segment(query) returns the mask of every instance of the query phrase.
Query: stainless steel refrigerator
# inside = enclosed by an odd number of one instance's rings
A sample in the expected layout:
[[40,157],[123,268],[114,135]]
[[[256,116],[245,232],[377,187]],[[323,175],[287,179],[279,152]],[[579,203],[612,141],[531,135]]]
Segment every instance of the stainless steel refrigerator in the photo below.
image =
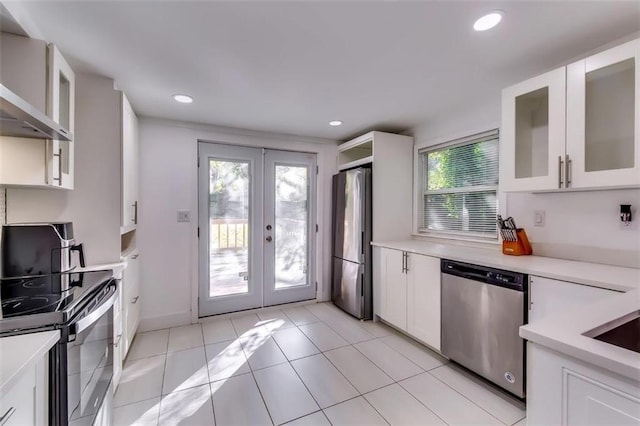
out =
[[359,319],[372,319],[373,312],[371,266],[372,251],[370,244],[372,232],[372,210],[371,205],[372,183],[370,168],[358,168],[339,173],[333,176],[333,238],[332,261],[332,299],[335,305]]

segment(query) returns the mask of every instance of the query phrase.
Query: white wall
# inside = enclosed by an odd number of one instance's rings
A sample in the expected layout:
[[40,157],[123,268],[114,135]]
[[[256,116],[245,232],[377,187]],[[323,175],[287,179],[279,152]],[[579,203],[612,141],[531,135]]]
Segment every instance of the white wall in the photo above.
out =
[[[320,300],[328,300],[330,296],[331,176],[336,173],[337,141],[269,134],[256,132],[147,118],[141,118],[140,123],[140,195],[138,235],[138,244],[141,262],[141,293],[142,307],[140,328],[144,330],[189,323],[197,319],[198,244],[197,235],[197,145],[198,141],[205,141],[317,153],[319,169],[318,188],[318,221],[320,230],[317,241],[317,277]],[[191,223],[178,223],[176,215],[179,209],[191,210]]]
[[[636,267],[640,267],[640,190],[627,190],[553,193],[536,194],[526,193],[503,193],[499,196],[501,214],[514,217],[518,225],[525,228],[533,246],[536,255]],[[414,135],[417,149],[487,130],[500,127],[500,93],[496,93],[494,97],[485,100],[482,104],[473,106],[446,117],[435,117],[421,125],[407,131],[406,134]],[[635,225],[630,229],[624,229],[620,226],[618,216],[619,204],[633,204]],[[542,227],[533,227],[533,210],[546,210],[546,225]],[[414,197],[414,203],[421,202]]]

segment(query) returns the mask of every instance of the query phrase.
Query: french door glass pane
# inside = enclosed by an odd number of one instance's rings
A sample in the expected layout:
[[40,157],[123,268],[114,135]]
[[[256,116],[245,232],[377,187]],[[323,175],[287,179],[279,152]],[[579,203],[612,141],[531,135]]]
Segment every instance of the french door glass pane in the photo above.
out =
[[308,179],[306,166],[275,165],[275,288],[280,289],[307,285],[307,250],[308,228]]
[[250,206],[249,201],[250,181],[249,162],[226,160],[209,159],[209,240],[210,252],[209,296],[214,297],[248,293],[249,249],[249,228]]

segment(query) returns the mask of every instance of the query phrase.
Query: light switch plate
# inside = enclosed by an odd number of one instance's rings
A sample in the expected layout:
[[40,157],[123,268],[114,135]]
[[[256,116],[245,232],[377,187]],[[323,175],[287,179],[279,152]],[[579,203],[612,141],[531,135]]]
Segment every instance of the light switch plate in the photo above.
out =
[[545,210],[535,210],[534,213],[534,226],[539,227],[544,227],[545,225]]
[[180,222],[190,222],[190,211],[188,210],[178,210],[177,213],[177,221]]

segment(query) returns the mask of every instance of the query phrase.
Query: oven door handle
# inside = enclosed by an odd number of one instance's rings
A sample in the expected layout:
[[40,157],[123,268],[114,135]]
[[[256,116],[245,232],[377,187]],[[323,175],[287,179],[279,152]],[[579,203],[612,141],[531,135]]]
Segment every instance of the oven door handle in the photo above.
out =
[[102,304],[93,310],[86,316],[79,320],[75,324],[75,335],[79,334],[101,318],[108,310],[112,308],[118,296],[117,291],[117,284],[115,283],[110,285],[112,293]]

